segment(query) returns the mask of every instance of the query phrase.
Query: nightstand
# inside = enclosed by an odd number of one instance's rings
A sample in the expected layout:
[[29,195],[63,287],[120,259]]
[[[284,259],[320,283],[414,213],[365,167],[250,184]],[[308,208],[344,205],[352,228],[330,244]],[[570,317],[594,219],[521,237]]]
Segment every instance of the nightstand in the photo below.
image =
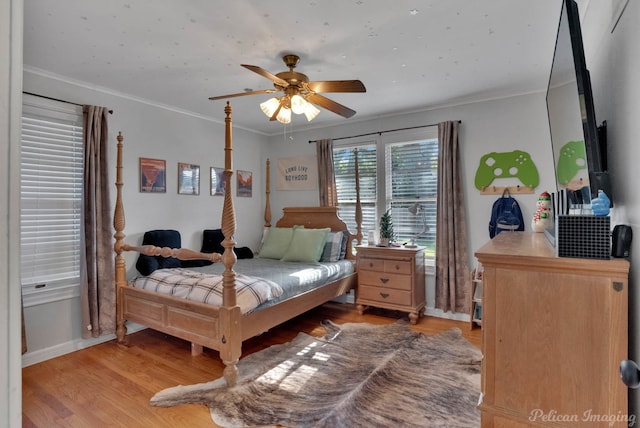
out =
[[419,317],[423,316],[426,302],[425,295],[425,280],[424,247],[409,248],[405,247],[391,247],[357,246],[357,257],[358,285],[356,297],[357,308],[361,315],[368,306],[409,312],[410,324],[416,324]]

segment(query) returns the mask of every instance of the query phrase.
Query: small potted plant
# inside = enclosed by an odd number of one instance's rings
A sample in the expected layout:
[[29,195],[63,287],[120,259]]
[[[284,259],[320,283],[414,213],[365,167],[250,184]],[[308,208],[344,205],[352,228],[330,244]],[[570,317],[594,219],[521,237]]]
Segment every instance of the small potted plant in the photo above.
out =
[[394,239],[395,234],[394,233],[393,224],[390,213],[390,210],[387,210],[382,216],[380,220],[380,239],[379,246],[389,246]]

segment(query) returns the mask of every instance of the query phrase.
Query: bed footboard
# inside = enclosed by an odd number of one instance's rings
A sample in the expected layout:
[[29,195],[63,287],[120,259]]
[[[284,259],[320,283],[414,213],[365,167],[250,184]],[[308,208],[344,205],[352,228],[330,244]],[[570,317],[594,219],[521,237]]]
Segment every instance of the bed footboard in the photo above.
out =
[[[194,344],[218,350],[220,341],[220,320],[219,309],[213,306],[160,294],[128,286],[118,288],[118,299],[121,306],[122,318],[118,319],[118,323],[123,325],[124,333],[127,333],[124,324],[126,320],[138,323],[158,331],[190,341]],[[118,341],[123,342],[126,338],[118,336]]]

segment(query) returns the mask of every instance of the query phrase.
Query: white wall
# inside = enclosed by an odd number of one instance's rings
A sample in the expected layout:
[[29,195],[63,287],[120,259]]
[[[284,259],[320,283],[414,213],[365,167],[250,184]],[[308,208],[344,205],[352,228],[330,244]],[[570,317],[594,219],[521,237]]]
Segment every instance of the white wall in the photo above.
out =
[[[109,117],[110,164],[112,168],[110,182],[115,183],[116,136],[120,130],[124,136],[123,199],[126,218],[126,241],[135,244],[141,243],[143,233],[148,230],[170,228],[180,231],[184,247],[200,249],[202,229],[220,227],[223,197],[210,195],[210,167],[224,167],[224,116],[223,106],[212,112],[212,118],[199,117],[132,99],[127,96],[48,74],[38,70],[24,70],[24,91],[83,104],[102,105],[114,110],[114,114]],[[95,340],[82,341],[79,294],[72,297],[42,304],[25,303],[25,321],[29,351],[23,358],[23,364],[27,365],[93,344]],[[260,156],[254,156],[264,145],[266,137],[239,129],[234,129],[234,171],[239,169],[253,171],[253,198],[234,198],[237,224],[242,224],[235,236],[238,245],[256,248],[262,229],[264,174]],[[139,193],[139,157],[147,157],[166,160],[166,194]],[[177,165],[178,161],[199,165],[201,174],[200,195],[177,195]],[[129,277],[135,275],[135,253],[126,255]],[[115,184],[111,190],[111,199],[115,202]]]
[[[640,134],[640,83],[638,79],[640,67],[640,59],[637,42],[640,38],[640,5],[638,1],[629,1],[626,8],[613,33],[611,32],[612,2],[597,2],[591,1],[585,15],[582,26],[587,66],[590,70],[593,89],[597,121],[607,120],[608,129],[608,156],[615,207],[612,214],[613,224],[626,224],[635,229],[636,237],[632,243],[631,262],[631,271],[629,283],[629,340],[630,358],[640,362],[640,293],[637,286],[640,273],[640,255],[638,251],[638,232],[640,232],[640,193],[637,189],[640,154],[640,146],[637,141]],[[637,415],[640,410],[640,395],[637,390],[632,390],[630,396],[630,411]]]

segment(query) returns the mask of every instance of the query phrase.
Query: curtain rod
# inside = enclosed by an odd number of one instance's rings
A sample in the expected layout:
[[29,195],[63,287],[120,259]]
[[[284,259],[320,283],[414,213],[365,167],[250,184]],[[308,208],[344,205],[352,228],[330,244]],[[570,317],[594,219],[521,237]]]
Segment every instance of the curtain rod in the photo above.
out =
[[[42,98],[51,100],[61,102],[78,106],[83,107],[83,106],[84,105],[73,102],[55,98],[42,95],[29,92],[23,91],[23,95],[24,94],[35,96]],[[109,114],[113,114],[113,110],[111,109],[107,111]]]
[[[437,126],[439,124],[435,124],[421,125],[419,126],[400,128],[382,131],[368,133],[351,136],[345,137],[333,138],[332,141],[354,138],[358,137],[374,135],[381,135],[384,133],[394,132],[398,131],[416,129],[427,127]],[[320,140],[309,140],[308,143],[315,143]],[[463,121],[459,120],[456,122],[460,123]]]

